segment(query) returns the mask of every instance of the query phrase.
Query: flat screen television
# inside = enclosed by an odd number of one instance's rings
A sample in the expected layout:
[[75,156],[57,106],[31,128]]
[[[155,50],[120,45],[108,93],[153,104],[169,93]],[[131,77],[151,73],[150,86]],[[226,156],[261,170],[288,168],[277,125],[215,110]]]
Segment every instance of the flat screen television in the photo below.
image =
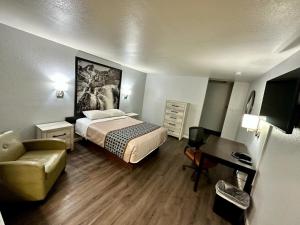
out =
[[266,117],[267,122],[277,127],[286,133],[290,135],[293,131],[293,129],[299,121],[299,114],[300,98],[299,94],[300,88],[300,68],[298,68],[274,79],[268,81],[266,84],[260,115]]

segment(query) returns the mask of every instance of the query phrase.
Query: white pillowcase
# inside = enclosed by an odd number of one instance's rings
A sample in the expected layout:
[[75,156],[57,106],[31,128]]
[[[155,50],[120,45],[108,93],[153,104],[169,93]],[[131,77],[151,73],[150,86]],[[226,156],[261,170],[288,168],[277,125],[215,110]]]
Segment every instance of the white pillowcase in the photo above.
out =
[[110,115],[110,117],[124,116],[125,114],[126,113],[118,109],[107,109],[109,110],[104,110],[104,112]]
[[88,119],[92,120],[101,119],[109,117],[111,117],[111,115],[105,111],[95,110],[90,110],[88,111],[83,111],[83,113]]

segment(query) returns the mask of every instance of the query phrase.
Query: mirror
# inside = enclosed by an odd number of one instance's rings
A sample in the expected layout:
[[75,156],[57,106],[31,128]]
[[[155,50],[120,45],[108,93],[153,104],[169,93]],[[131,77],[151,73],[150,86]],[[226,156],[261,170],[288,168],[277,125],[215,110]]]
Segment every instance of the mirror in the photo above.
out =
[[251,114],[253,108],[255,97],[255,92],[254,90],[250,93],[245,109],[245,113],[247,114]]

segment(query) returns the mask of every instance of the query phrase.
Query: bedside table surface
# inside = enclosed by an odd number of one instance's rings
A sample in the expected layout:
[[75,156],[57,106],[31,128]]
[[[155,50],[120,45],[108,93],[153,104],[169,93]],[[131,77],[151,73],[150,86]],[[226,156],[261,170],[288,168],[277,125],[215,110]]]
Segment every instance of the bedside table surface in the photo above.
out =
[[61,121],[61,122],[48,123],[44,124],[39,124],[35,126],[37,127],[42,131],[54,130],[56,129],[65,128],[72,127],[73,125],[65,121]]
[[131,112],[127,113],[124,114],[127,116],[138,116],[139,114]]

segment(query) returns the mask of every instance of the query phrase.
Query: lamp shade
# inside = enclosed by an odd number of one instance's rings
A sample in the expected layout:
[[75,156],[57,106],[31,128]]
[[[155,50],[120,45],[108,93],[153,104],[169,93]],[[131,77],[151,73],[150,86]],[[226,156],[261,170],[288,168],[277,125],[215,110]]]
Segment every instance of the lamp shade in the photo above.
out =
[[255,115],[248,114],[244,114],[242,122],[242,127],[247,128],[249,130],[257,131],[256,130],[258,129],[259,121],[259,116]]

